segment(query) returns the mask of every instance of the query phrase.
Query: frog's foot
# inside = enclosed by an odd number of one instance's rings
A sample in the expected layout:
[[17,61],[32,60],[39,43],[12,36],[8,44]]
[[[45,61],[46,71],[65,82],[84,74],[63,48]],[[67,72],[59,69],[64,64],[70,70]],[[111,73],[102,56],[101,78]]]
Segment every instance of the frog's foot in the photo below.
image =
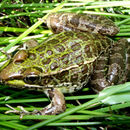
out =
[[5,114],[12,113],[19,114],[20,115],[20,119],[23,119],[21,118],[25,115],[31,115],[32,112],[29,112],[25,110],[22,106],[16,106],[21,109],[21,111],[17,110],[10,106],[11,105],[6,104],[6,106],[10,108],[11,110],[6,111]]

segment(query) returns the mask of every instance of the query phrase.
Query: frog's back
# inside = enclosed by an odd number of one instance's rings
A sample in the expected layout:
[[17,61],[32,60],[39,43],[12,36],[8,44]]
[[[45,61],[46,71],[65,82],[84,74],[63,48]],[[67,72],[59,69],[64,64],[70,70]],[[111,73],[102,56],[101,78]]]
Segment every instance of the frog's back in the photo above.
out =
[[[78,89],[84,84],[88,82],[89,77],[93,71],[94,65],[96,60],[100,55],[105,50],[110,47],[113,42],[112,41],[112,40],[106,37],[101,35],[79,32],[63,32],[57,35],[56,35],[47,41],[40,45],[29,51],[29,57],[23,64],[24,68],[34,68],[41,71],[41,75],[42,79],[41,85],[43,85],[49,87],[54,87],[52,86],[65,88],[64,92],[67,92],[76,91],[72,89]],[[73,88],[71,87],[71,90],[67,90],[66,87],[70,88],[71,85]],[[79,86],[79,88],[76,87]]]

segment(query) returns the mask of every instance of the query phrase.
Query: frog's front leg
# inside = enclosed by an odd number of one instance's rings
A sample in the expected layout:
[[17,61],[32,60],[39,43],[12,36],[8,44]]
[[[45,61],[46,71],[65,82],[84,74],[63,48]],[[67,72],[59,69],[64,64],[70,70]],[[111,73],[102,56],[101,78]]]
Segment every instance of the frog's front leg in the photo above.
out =
[[91,87],[94,91],[98,93],[100,91],[106,87],[110,85],[109,82],[107,82],[106,78],[108,65],[109,53],[103,53],[98,59],[96,62],[97,62],[95,68],[94,67],[94,72],[92,76],[91,77],[90,83]]
[[49,89],[45,91],[45,92],[52,100],[50,104],[44,108],[38,111],[39,110],[34,110],[33,112],[29,112],[24,109],[24,108],[20,106],[18,107],[22,110],[20,111],[16,110],[10,106],[9,106],[12,110],[5,112],[8,113],[13,113],[20,114],[22,118],[23,115],[54,115],[59,114],[65,111],[66,108],[65,101],[63,93],[59,90],[55,88],[53,89]]
[[63,93],[59,90],[55,88],[51,90],[46,90],[45,92],[51,99],[52,97],[52,100],[50,104],[41,110],[36,112],[36,114],[34,111],[34,114],[47,115],[54,115],[64,112],[66,108],[65,101]]

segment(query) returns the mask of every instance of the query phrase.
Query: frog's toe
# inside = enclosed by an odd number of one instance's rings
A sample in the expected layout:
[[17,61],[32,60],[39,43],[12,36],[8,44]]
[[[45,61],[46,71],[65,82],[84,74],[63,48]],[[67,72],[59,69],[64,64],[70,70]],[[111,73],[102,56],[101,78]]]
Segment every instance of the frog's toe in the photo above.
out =
[[23,119],[21,118],[25,115],[30,115],[30,112],[26,111],[22,106],[16,106],[21,109],[21,111],[17,110],[10,106],[11,105],[6,104],[6,106],[10,108],[11,110],[6,111],[5,114],[12,113],[19,114],[20,115],[20,119]]

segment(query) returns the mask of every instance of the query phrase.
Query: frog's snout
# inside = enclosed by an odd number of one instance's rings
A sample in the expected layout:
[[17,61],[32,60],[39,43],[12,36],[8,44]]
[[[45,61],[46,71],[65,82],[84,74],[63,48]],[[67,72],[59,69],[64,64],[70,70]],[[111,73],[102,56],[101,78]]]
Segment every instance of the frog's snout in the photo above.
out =
[[14,79],[21,77],[22,76],[21,71],[19,71],[20,64],[27,58],[28,54],[26,51],[27,50],[21,50],[19,51],[15,54],[11,63],[3,69],[0,73],[0,83],[1,83],[8,80],[12,79],[16,78]]
[[0,72],[0,83],[2,83],[3,82],[17,77],[17,78],[21,76],[21,74],[19,73],[20,72],[15,69],[17,68],[13,68],[13,63],[10,63],[9,65]]

